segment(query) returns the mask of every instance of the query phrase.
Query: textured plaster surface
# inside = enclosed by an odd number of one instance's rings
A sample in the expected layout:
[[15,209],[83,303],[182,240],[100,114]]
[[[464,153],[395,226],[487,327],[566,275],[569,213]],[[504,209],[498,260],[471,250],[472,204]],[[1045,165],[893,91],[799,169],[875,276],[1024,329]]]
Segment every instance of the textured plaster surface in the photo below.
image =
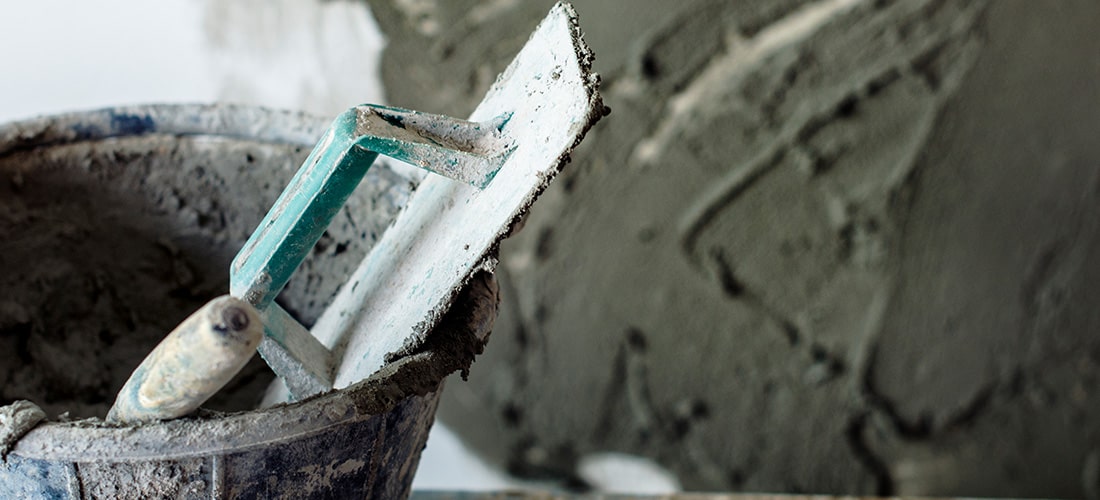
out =
[[[574,162],[529,215],[525,228],[502,248],[502,312],[493,341],[465,384],[450,384],[439,412],[482,454],[525,477],[555,477],[577,486],[576,462],[591,452],[618,451],[648,456],[675,472],[686,489],[881,494],[1095,497],[1100,493],[1100,343],[1096,265],[1089,265],[1100,241],[1100,85],[1100,39],[1091,32],[1100,18],[1096,2],[1068,1],[1037,9],[1022,1],[699,1],[577,2],[613,113],[574,155]],[[382,63],[389,103],[434,112],[466,115],[551,2],[371,0],[370,5],[389,41]]]

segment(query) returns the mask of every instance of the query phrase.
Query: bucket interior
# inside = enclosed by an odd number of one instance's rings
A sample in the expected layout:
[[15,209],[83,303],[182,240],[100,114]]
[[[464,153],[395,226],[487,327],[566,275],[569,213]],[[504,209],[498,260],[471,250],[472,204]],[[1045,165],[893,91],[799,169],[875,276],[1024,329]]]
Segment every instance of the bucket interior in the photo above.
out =
[[[157,343],[184,318],[212,298],[227,293],[229,263],[311,149],[307,145],[215,136],[144,135],[25,147],[0,156],[0,326],[0,406],[24,398],[41,406],[50,418],[104,417],[128,376]],[[400,180],[390,175],[374,175],[357,191],[280,297],[278,302],[307,326],[312,324],[347,276],[396,213],[400,200]],[[257,355],[235,379],[203,406],[208,409],[230,411],[253,409],[274,376]]]

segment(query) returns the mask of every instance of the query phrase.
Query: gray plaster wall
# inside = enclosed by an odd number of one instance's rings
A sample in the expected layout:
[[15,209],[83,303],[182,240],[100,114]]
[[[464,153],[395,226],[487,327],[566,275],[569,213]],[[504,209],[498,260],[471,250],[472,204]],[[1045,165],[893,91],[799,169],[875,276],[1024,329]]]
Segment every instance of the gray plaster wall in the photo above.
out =
[[[1036,3],[1026,1],[712,0],[594,0],[576,2],[613,113],[592,132],[558,181],[532,211],[523,231],[502,248],[502,312],[493,339],[466,382],[450,384],[439,414],[477,450],[520,476],[576,480],[575,461],[589,453],[612,450],[648,456],[675,472],[687,489],[870,494],[1013,496],[1100,498],[1100,248],[1100,2],[1081,0]],[[383,77],[390,104],[437,112],[466,115],[551,5],[549,1],[463,0],[369,0],[389,44],[383,56]]]

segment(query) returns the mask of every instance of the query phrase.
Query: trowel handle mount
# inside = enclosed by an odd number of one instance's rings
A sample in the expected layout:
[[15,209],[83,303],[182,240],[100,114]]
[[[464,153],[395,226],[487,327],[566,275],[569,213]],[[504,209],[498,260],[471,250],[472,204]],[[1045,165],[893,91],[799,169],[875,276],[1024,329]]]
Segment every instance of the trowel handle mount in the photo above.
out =
[[384,106],[362,105],[350,109],[338,116],[235,258],[230,268],[230,294],[255,306],[264,319],[265,335],[260,351],[273,370],[284,379],[295,398],[300,398],[331,389],[332,368],[330,352],[301,325],[273,302],[361,181],[380,153],[435,173],[482,188],[489,184],[513,148],[500,132],[509,117],[503,116],[489,122],[481,123]]

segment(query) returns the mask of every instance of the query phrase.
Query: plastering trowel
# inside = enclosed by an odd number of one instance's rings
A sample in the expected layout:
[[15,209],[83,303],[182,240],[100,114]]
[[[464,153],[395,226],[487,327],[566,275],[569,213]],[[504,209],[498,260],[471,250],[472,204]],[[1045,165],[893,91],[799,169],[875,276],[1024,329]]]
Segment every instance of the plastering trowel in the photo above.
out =
[[[475,272],[494,268],[493,250],[568,160],[570,152],[605,111],[598,93],[599,76],[591,71],[592,55],[582,40],[573,8],[561,2],[552,9],[511,64],[502,73],[468,121],[370,104],[353,108],[338,117],[231,264],[229,297],[215,299],[186,320],[150,354],[122,389],[108,418],[127,423],[173,418],[190,413],[228,381],[251,356],[263,325],[259,352],[285,384],[290,399],[300,399],[362,381],[383,366],[385,356],[422,337],[436,325],[457,294]],[[395,222],[378,241],[310,332],[273,301],[380,153],[435,173],[422,181]]]

